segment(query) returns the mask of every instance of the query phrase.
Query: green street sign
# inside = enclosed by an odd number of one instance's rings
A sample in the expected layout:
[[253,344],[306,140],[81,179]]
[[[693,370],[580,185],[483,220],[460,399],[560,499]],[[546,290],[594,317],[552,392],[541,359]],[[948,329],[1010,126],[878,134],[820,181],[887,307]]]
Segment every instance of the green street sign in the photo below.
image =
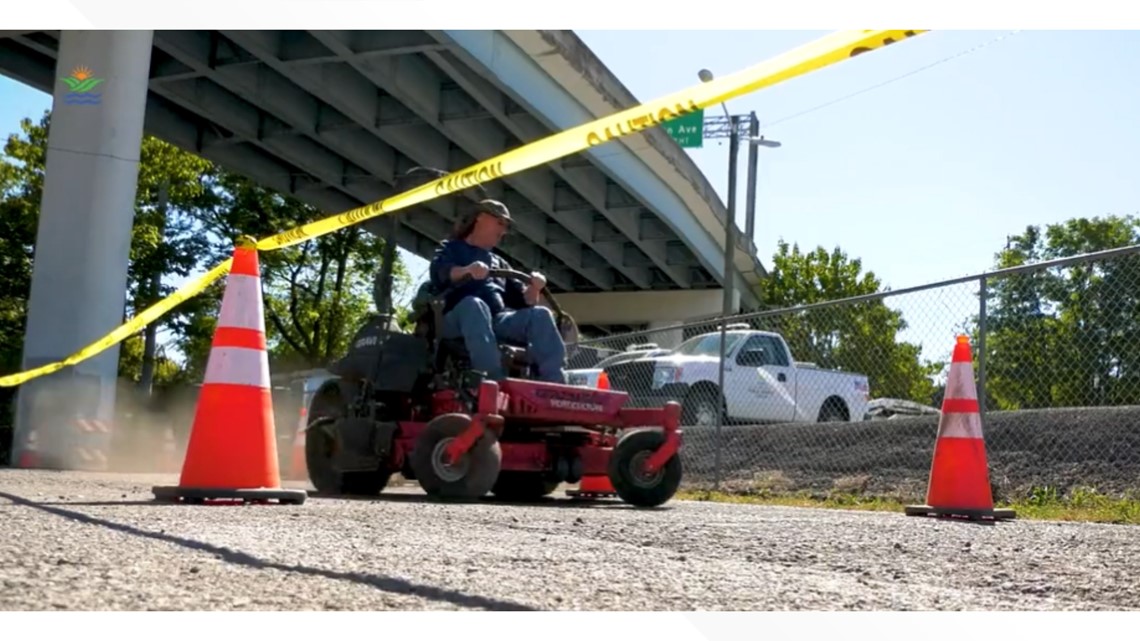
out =
[[704,110],[702,109],[662,123],[661,127],[683,148],[703,148]]

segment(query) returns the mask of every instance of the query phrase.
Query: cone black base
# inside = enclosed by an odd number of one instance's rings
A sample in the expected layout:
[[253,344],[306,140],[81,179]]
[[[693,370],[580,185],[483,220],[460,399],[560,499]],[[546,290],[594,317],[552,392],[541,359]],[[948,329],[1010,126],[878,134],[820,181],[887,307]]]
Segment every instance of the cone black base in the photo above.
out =
[[1015,510],[1009,509],[992,509],[986,510],[968,509],[938,508],[927,505],[911,505],[905,507],[904,511],[907,516],[952,517],[965,518],[971,520],[1010,520],[1016,518]]
[[175,501],[181,500],[186,503],[199,504],[211,499],[234,500],[242,500],[246,502],[265,501],[276,501],[281,504],[299,505],[303,504],[308,496],[307,491],[281,488],[265,489],[237,489],[182,487],[178,486],[154,486],[152,491],[156,499],[162,500]]
[[565,495],[570,497],[579,499],[602,498],[611,498],[617,496],[616,492],[602,491],[565,490]]

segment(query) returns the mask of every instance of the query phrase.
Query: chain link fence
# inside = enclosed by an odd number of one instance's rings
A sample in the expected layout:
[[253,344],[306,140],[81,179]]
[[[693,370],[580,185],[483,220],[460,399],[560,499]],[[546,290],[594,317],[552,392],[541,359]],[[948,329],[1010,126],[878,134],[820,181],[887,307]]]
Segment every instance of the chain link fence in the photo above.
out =
[[1120,496],[1140,490],[1140,245],[1003,270],[884,293],[675,326],[671,328],[580,341],[570,374],[572,383],[627,391],[632,406],[658,405],[670,399],[683,403],[686,487],[748,493],[857,493],[918,502],[925,494],[946,378],[956,335],[970,336],[995,500],[1003,501],[1048,488],[1060,492],[1080,487]]

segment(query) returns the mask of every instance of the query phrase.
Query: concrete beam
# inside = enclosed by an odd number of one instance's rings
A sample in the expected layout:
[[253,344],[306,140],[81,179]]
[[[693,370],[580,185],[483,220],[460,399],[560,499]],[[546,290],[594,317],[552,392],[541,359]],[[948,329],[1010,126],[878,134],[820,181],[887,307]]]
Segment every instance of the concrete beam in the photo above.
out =
[[0,40],[0,67],[6,76],[28,85],[50,93],[55,83],[54,75],[55,61],[54,55],[41,52],[34,48],[28,47],[18,39]]
[[[378,123],[383,114],[374,110],[381,102],[381,91],[344,63],[290,67],[278,57],[282,38],[288,37],[281,32],[261,31],[225,31],[224,35],[263,60],[270,67],[306,92],[317,96],[365,130],[360,133],[381,139],[409,160],[409,167],[414,164],[449,169],[450,142],[442,136],[426,137],[425,132],[437,133],[426,127],[379,127]],[[574,289],[572,279],[559,275],[554,271],[547,269],[551,284],[563,289]],[[604,287],[578,266],[570,264],[572,269],[595,284]],[[535,255],[531,250],[525,250],[525,255]],[[511,257],[520,262],[522,257]],[[532,238],[527,239],[533,243],[538,241]]]
[[[473,127],[467,124],[441,120],[440,116],[443,112],[441,84],[442,80],[436,70],[413,56],[372,61],[349,61],[352,67],[382,90],[399,100],[404,106],[420,116],[432,129],[422,128],[423,139],[453,141],[472,158],[472,163],[499,155],[506,150],[504,136],[496,135],[496,127]],[[524,174],[504,177],[501,181],[512,187],[538,206],[541,211],[561,222],[553,209],[553,182],[548,173],[537,168]],[[354,32],[312,31],[313,36],[332,51],[347,57],[352,53],[349,44]],[[615,254],[611,265],[643,287],[649,286],[648,274],[643,271],[622,268],[619,255]],[[547,250],[571,266],[580,267],[566,251],[564,246],[547,246]],[[604,287],[612,286],[612,282],[594,281]],[[540,239],[534,240],[541,248],[545,243]],[[580,236],[581,242],[588,242],[588,237]]]
[[352,32],[353,36],[350,43],[351,54],[344,55],[333,52],[322,45],[307,32],[286,32],[281,41],[279,57],[285,64],[296,65],[317,64],[342,61],[348,59],[361,61],[381,57],[394,56],[438,50],[444,48],[439,42],[419,31],[390,30],[386,31],[362,30]]
[[[558,130],[576,126],[637,102],[631,98],[627,104],[605,101],[591,85],[593,74],[610,76],[605,68],[579,69],[566,59],[560,45],[545,41],[546,32],[450,30],[442,32],[441,40],[455,45],[452,50],[474,69],[484,69],[499,80],[508,96],[529,108],[545,126]],[[723,248],[718,241],[723,237],[723,226],[716,232],[718,220],[713,210],[719,202],[711,188],[693,189],[692,181],[707,183],[678,146],[659,130],[650,130],[582,153],[631,194],[635,194],[657,213],[675,234],[689,245],[705,270],[719,279],[723,277]],[[680,161],[667,160],[661,157],[656,146],[638,152],[631,146],[661,138],[672,147]],[[748,286],[744,278],[738,273],[728,276],[736,280],[736,289]],[[591,94],[578,96],[569,86],[579,84],[579,91]],[[749,304],[755,303],[755,295],[748,292]]]
[[[723,290],[717,289],[701,290],[669,291],[639,291],[615,293],[574,293],[560,294],[556,297],[560,305],[581,325],[643,324],[664,321],[689,321],[716,316],[722,312]],[[740,295],[734,291],[734,306],[739,305]]]
[[[147,107],[147,131],[179,147],[196,154],[231,171],[244,174],[266,187],[288,195],[330,214],[358,207],[363,203],[337,190],[329,188],[316,181],[300,184],[289,178],[288,168],[273,157],[246,143],[235,145],[217,144],[221,139],[217,133],[199,123],[191,122],[175,112],[176,107],[160,97],[152,97]],[[429,258],[438,244],[435,239],[440,231],[439,226],[430,226],[431,216],[401,216],[401,225],[397,234],[397,244],[422,257]]]
[[[257,73],[257,67],[231,68],[226,77],[218,78],[227,84],[228,88],[217,85],[214,78],[203,77],[181,83],[162,83],[154,87],[155,93],[187,107],[200,115],[233,131],[238,141],[251,143],[288,162],[294,167],[281,166],[274,179],[261,170],[257,180],[307,202],[329,202],[326,196],[309,197],[314,192],[325,191],[324,185],[304,174],[310,173],[350,197],[336,200],[346,203],[343,208],[327,212],[336,213],[389,197],[395,192],[378,179],[370,180],[372,174],[367,170],[350,164],[318,142],[307,137],[285,136],[275,133],[295,126],[334,145],[338,134],[323,134],[304,119],[318,120],[322,110],[314,108],[306,114],[284,109],[278,112],[293,122],[284,124],[258,109],[255,104],[283,104],[290,96],[274,95],[274,91],[288,92],[289,88],[272,82],[253,82],[243,86],[241,77],[249,72]],[[456,215],[455,208],[449,201],[434,200],[424,204],[423,214],[429,208],[445,218],[440,220],[433,216],[415,215],[414,227],[422,234],[433,234],[437,240],[446,236]],[[188,36],[175,36],[176,44],[163,40],[158,44],[165,51],[206,74],[205,62],[197,57],[203,43],[191,41],[194,31]],[[572,286],[572,279],[565,269],[554,267],[546,269],[551,282],[565,288]],[[530,250],[515,248],[508,258],[519,261],[534,254]],[[248,102],[227,89],[257,91]],[[235,171],[249,173],[243,163],[230,167]],[[361,224],[367,229],[380,229],[369,222]],[[235,141],[218,141],[229,147]],[[305,101],[300,101],[300,106],[293,109],[304,109]],[[417,240],[411,247],[423,247]]]
[[[395,149],[372,137],[365,137],[345,127],[350,122],[319,99],[300,89],[281,74],[260,64],[211,70],[208,66],[212,48],[218,40],[201,31],[163,31],[156,34],[156,47],[171,56],[177,62],[211,79],[202,90],[208,92],[213,83],[233,94],[219,97],[229,109],[270,113],[276,122],[260,122],[261,126],[279,134],[294,132],[303,134],[319,145],[337,153],[318,148],[317,157],[325,156],[329,161],[341,164],[345,158],[356,164],[345,168],[351,173],[375,175],[391,185],[395,174]],[[247,100],[235,100],[239,96]]]
[[[551,132],[544,129],[538,121],[526,114],[512,115],[507,113],[508,97],[490,81],[476,74],[470,67],[451,52],[439,51],[426,54],[428,58],[445,72],[470,95],[508,131],[525,144],[548,136]],[[605,195],[605,176],[590,164],[576,169],[566,169],[561,162],[553,162],[550,167],[556,175],[577,193],[567,193],[562,197],[579,201],[590,206],[612,221],[619,220],[621,215],[607,206]],[[623,229],[631,240],[677,285],[683,288],[690,287],[690,279],[684,270],[674,268],[657,248],[644,245],[639,231],[626,223]],[[556,204],[551,216],[557,220],[564,221],[558,215],[564,209]]]

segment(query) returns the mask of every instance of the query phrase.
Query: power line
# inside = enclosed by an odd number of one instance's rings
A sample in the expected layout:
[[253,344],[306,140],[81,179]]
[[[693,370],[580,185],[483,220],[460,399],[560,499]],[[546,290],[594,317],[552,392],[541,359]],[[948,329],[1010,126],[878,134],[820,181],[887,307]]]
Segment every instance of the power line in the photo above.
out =
[[962,51],[958,53],[936,61],[896,77],[833,100],[794,114],[790,116],[773,121],[764,123],[763,128],[767,129],[773,126],[842,102],[917,74],[955,59],[974,53],[1020,32],[1020,29],[1001,35],[989,41]]

